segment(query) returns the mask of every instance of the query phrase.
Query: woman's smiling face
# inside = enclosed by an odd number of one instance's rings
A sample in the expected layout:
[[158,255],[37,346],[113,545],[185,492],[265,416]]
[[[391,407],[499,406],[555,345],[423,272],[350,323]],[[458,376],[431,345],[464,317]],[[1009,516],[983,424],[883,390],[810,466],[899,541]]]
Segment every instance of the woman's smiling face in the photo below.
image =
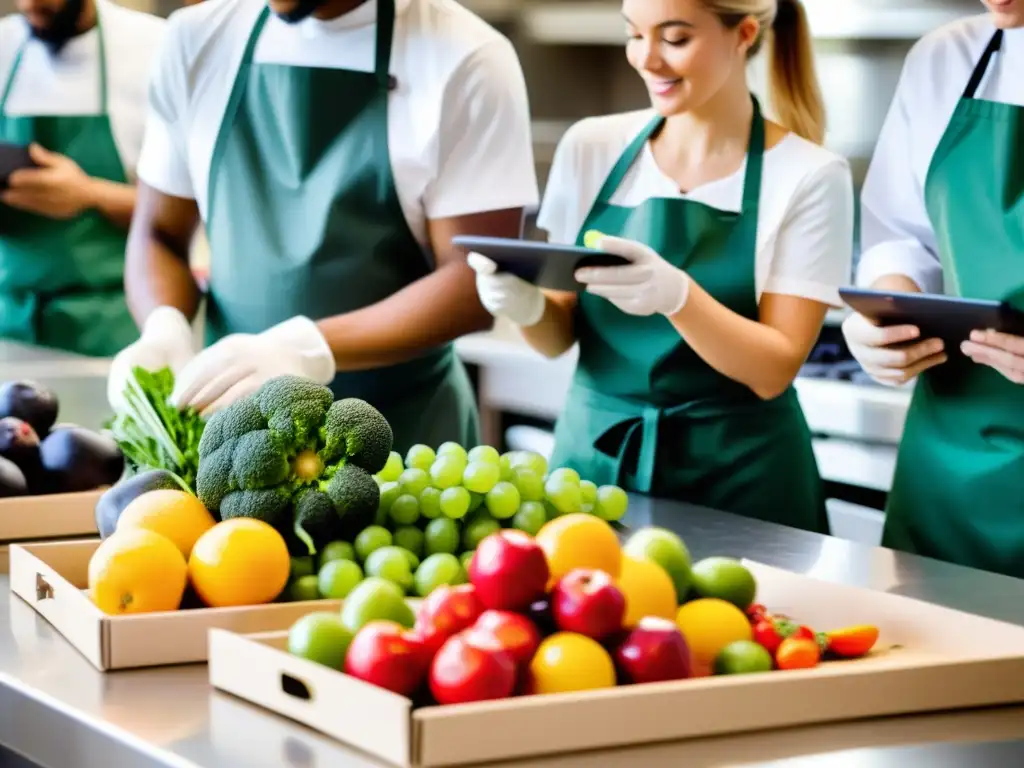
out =
[[983,0],[983,3],[991,13],[996,26],[1004,29],[1024,27],[1024,0]]
[[740,69],[745,69],[746,53],[758,36],[758,23],[752,18],[743,19],[736,28],[728,29],[719,17],[707,9],[701,0],[624,0],[622,8],[628,36],[627,59],[645,81],[655,110],[666,116],[690,110],[708,101]]

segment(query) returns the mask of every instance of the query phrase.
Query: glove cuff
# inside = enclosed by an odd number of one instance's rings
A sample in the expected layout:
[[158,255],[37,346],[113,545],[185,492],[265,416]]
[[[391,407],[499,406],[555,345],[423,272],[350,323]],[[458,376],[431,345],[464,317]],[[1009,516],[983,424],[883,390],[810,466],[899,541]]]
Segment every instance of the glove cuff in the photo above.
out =
[[268,329],[263,336],[298,353],[303,359],[304,375],[322,385],[329,385],[336,375],[336,365],[333,352],[315,322],[309,318],[302,316],[296,316]]
[[691,286],[691,279],[684,271],[676,269],[681,277],[676,294],[673,298],[675,306],[668,311],[664,312],[665,317],[670,317],[681,311],[685,306],[688,300]]
[[530,303],[523,307],[523,312],[518,323],[521,327],[531,327],[540,322],[544,315],[547,303],[547,299],[544,293],[539,289],[530,295]]
[[141,330],[141,336],[149,338],[185,339],[191,345],[193,331],[190,323],[184,314],[179,310],[170,306],[160,306],[151,312],[145,321]]

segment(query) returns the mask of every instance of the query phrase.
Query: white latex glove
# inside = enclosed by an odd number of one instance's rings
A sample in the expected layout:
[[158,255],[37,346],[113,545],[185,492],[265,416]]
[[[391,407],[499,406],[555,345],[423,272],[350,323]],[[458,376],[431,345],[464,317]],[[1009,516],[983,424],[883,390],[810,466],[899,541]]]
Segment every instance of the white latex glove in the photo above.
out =
[[225,337],[200,353],[184,367],[177,379],[171,402],[179,408],[190,407],[207,417],[255,391],[268,380],[284,375],[302,376],[323,385],[330,384],[336,373],[336,365],[332,351],[315,323],[308,318],[299,316],[290,319],[259,334],[233,334]]
[[942,341],[937,339],[918,340],[919,330],[914,326],[907,325],[889,326],[877,326],[860,314],[852,314],[844,321],[842,330],[851,353],[867,374],[880,383],[891,386],[896,386],[909,382],[925,370],[943,363],[948,359]]
[[469,265],[476,273],[477,290],[482,304],[493,316],[506,318],[517,325],[527,327],[537,324],[542,318],[546,305],[546,298],[540,289],[516,276],[508,273],[498,273],[496,264],[490,259],[478,253],[470,253],[467,260]]
[[108,376],[107,396],[110,406],[117,412],[122,412],[125,407],[124,393],[130,376],[137,366],[152,372],[168,367],[176,374],[194,357],[192,329],[186,317],[179,310],[165,305],[153,311],[144,323],[139,339],[114,356]]
[[593,247],[601,251],[623,257],[632,263],[624,266],[583,268],[577,271],[576,279],[587,286],[587,292],[607,299],[625,313],[638,316],[673,315],[684,307],[689,296],[690,278],[686,273],[670,264],[651,248],[639,242],[610,236],[602,236],[594,242]]

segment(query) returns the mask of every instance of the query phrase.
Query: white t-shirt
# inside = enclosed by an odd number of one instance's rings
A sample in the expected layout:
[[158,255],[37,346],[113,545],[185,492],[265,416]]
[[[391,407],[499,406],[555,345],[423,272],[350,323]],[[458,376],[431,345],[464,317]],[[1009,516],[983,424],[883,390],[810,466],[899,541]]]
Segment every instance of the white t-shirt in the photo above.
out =
[[[110,121],[115,142],[129,178],[134,179],[143,140],[149,78],[166,25],[165,19],[125,8],[104,0],[98,0],[97,6],[104,37]],[[95,28],[69,41],[57,56],[53,56],[42,42],[34,38],[27,43],[6,107],[7,114],[13,116],[36,115],[94,115],[102,113],[99,59],[99,31]],[[16,53],[30,33],[21,14],[13,14],[0,19],[0,89],[7,82]]]
[[[452,0],[396,0],[396,19],[390,71],[398,83],[389,100],[389,150],[399,199],[410,228],[420,242],[427,243],[426,221],[488,211],[536,205],[538,196],[525,83],[518,57],[508,39]],[[205,220],[212,153],[243,53],[258,16],[266,6],[264,0],[211,0],[176,12],[170,17],[168,35],[155,77],[140,176],[147,184],[169,195],[196,200]],[[272,15],[266,23],[255,52],[255,62],[373,71],[377,2],[371,0],[343,17],[325,22],[312,17],[292,26]]]
[[[912,278],[925,292],[942,293],[943,278],[934,231],[924,204],[925,182],[933,156],[975,68],[996,30],[988,14],[951,23],[922,38],[909,53],[862,190],[862,244],[864,252],[858,265],[857,283],[867,286],[886,274],[902,274]],[[1002,48],[992,58],[975,97],[981,99],[1024,106],[1024,28],[1005,30]]]
[[[853,194],[851,172],[845,159],[792,133],[765,152],[758,220],[755,283],[758,300],[764,292],[792,295],[840,307],[838,288],[850,281],[853,235]],[[574,243],[607,177],[624,151],[654,116],[652,109],[586,119],[572,126],[557,148],[537,225],[548,232],[551,242]],[[682,198],[701,202],[717,209],[740,212],[746,163],[733,175],[701,185],[684,196],[676,183],[659,170],[648,142],[610,201],[614,204],[633,208],[652,198]]]

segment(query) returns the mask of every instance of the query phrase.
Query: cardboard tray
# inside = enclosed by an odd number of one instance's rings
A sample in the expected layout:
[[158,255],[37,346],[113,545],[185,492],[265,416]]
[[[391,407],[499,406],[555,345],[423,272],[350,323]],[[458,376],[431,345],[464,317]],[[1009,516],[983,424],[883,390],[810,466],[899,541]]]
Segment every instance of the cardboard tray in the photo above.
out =
[[8,545],[17,542],[63,539],[88,536],[95,537],[98,531],[95,519],[95,507],[105,489],[78,493],[53,494],[0,499],[0,573],[8,573]]
[[99,610],[86,594],[89,559],[101,542],[96,540],[11,545],[10,550],[10,589],[44,618],[100,671],[203,662],[207,659],[209,629],[214,628],[249,633],[286,629],[300,617],[315,610],[337,610],[342,603],[330,600],[273,604],[243,607],[190,609],[123,616],[110,616]]
[[882,630],[877,651],[863,660],[831,663],[809,670],[699,679],[572,694],[526,697],[476,704],[414,709],[411,701],[285,652],[285,631],[244,637],[227,631],[211,631],[209,671],[213,686],[290,718],[397,766],[426,768],[515,759],[886,716],[1024,702],[1024,628],[894,595],[824,582],[754,563],[748,563],[759,582],[758,601],[821,630],[872,623]]

